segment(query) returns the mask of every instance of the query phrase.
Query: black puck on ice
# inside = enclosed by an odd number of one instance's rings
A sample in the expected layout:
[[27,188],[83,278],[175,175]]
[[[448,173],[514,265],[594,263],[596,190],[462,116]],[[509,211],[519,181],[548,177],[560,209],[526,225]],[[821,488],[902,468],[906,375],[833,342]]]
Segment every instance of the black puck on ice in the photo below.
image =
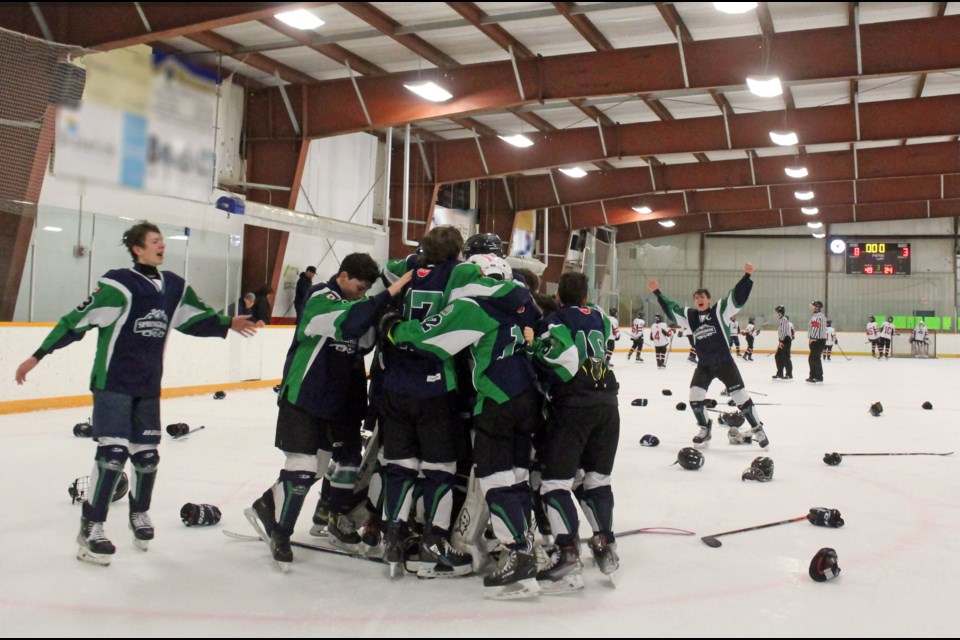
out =
[[670,396],[672,395],[672,391],[669,389],[664,389],[663,388],[662,393],[664,396]]
[[923,409],[928,410],[932,410],[933,408],[933,404],[928,401],[926,401],[921,405]]
[[631,403],[632,406],[647,406],[648,402],[649,401],[645,398],[635,398]]
[[683,402],[679,402],[676,406],[676,410],[680,411],[684,411],[685,410],[687,405]]

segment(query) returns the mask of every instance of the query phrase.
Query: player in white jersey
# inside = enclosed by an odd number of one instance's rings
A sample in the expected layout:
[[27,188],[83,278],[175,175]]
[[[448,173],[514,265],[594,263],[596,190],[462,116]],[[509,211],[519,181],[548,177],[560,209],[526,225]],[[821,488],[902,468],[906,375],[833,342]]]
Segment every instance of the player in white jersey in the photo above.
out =
[[877,356],[877,342],[879,335],[879,329],[874,317],[872,316],[868,316],[868,321],[866,327],[866,335],[871,347],[871,354],[875,359]]
[[740,333],[740,328],[736,316],[732,316],[729,325],[730,332],[729,339],[729,345],[732,349],[735,345],[736,349],[737,358],[741,356],[740,343],[739,337]]
[[617,308],[611,308],[610,310],[609,317],[611,325],[611,337],[607,340],[606,359],[608,366],[613,366],[611,359],[615,348],[615,344],[619,339],[620,335],[618,317],[618,312]]
[[632,322],[631,331],[631,335],[632,345],[628,353],[627,359],[629,360],[635,351],[637,353],[636,362],[643,362],[642,354],[642,350],[644,342],[644,334],[645,322],[638,310],[637,315]]
[[832,320],[827,320],[826,322],[825,341],[826,339],[824,350],[822,357],[823,360],[831,360],[832,349],[835,344],[839,344],[835,329],[832,325]]
[[753,361],[753,350],[755,338],[760,333],[760,328],[756,326],[754,317],[749,317],[747,326],[740,332],[745,336],[747,347],[743,357],[747,361]]
[[892,316],[888,316],[885,322],[880,326],[878,342],[879,357],[889,359],[891,351],[892,339],[896,334]]
[[911,340],[913,353],[914,357],[927,358],[929,351],[929,345],[928,330],[923,321],[921,320],[914,329]]
[[664,322],[661,314],[656,314],[654,323],[650,329],[650,340],[655,349],[658,368],[665,368],[667,355],[667,346],[672,342],[673,330]]

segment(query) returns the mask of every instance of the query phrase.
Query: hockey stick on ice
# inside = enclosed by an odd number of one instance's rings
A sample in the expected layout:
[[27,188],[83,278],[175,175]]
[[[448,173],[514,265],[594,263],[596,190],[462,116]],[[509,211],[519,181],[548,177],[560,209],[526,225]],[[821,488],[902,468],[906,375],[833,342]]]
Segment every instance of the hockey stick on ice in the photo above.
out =
[[722,546],[722,542],[718,539],[719,537],[744,532],[762,529],[800,521],[807,520],[807,514],[793,518],[761,525],[724,532],[702,537],[701,539],[708,547],[717,548]]
[[950,456],[955,452],[937,453],[925,452],[897,453],[842,453],[832,452],[824,455],[823,462],[830,466],[835,466],[840,464],[843,456],[916,456],[920,455],[939,456]]
[[845,358],[848,362],[852,360],[842,349],[839,345],[839,343],[837,343],[833,346],[837,346],[836,347]]
[[197,432],[201,430],[205,429],[205,426],[201,426],[195,429],[189,430],[185,433],[175,436],[171,436],[172,439],[176,440],[188,437],[188,436]]
[[614,536],[618,538],[621,537],[642,534],[659,534],[668,535],[691,536],[696,534],[694,532],[682,529],[669,527],[646,527],[635,529],[627,530],[620,532],[615,532]]

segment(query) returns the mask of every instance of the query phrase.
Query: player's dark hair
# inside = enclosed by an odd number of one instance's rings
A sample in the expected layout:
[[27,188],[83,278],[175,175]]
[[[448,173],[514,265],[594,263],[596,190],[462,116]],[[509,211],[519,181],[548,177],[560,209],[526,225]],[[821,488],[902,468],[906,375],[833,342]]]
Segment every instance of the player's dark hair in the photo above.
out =
[[540,282],[540,278],[529,269],[525,268],[516,268],[512,270],[515,277],[518,273],[523,279],[531,292],[535,292],[539,290]]
[[708,298],[709,298],[713,299],[708,289],[704,288],[700,288],[695,291],[693,295],[695,296],[700,295],[704,295]]
[[346,256],[339,267],[338,274],[346,272],[349,278],[359,280],[367,283],[371,286],[378,278],[380,271],[379,265],[368,253],[354,253]]
[[562,305],[582,305],[587,297],[589,284],[587,276],[583,273],[569,272],[561,275],[558,284],[557,294]]
[[151,232],[157,233],[162,235],[158,225],[144,221],[135,225],[123,233],[122,244],[127,248],[134,262],[137,263],[137,257],[133,249],[135,247],[145,248],[145,239],[147,234]]
[[457,228],[449,225],[432,228],[424,237],[421,243],[422,252],[421,265],[440,264],[459,257],[463,249],[463,236]]

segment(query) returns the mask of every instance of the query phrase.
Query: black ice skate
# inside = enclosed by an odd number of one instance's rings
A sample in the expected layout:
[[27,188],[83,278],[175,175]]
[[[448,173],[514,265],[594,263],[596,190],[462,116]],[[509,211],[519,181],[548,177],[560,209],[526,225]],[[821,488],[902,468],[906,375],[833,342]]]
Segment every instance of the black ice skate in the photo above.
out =
[[601,534],[597,534],[590,538],[588,543],[597,565],[597,566],[604,575],[611,576],[619,567],[619,558],[616,552],[616,542],[608,542],[605,536]]
[[293,560],[293,555],[290,540],[290,536],[284,534],[276,529],[271,536],[269,541],[269,545],[273,559],[282,572],[289,572],[289,567]]
[[497,599],[514,599],[532,597],[538,595],[541,590],[537,580],[537,564],[535,556],[529,549],[519,550],[505,548],[500,551],[497,567],[492,574],[484,578],[484,593],[486,597]]
[[77,538],[78,548],[77,558],[84,561],[105,566],[109,565],[116,548],[105,535],[103,528],[104,523],[91,521],[81,517],[81,526]]
[[387,523],[384,539],[384,552],[383,559],[389,565],[390,577],[394,578],[399,575],[398,568],[404,560],[404,544],[406,536],[403,524],[398,521],[392,521]]
[[426,579],[433,578],[460,577],[469,574],[472,569],[472,556],[454,549],[445,537],[434,533],[424,536],[421,542],[419,553],[419,567],[417,573],[418,578]]
[[326,530],[330,537],[330,542],[337,547],[355,553],[359,551],[359,546],[361,542],[361,537],[349,516],[345,514],[335,515],[331,514],[329,522],[326,526]]
[[537,574],[537,581],[543,594],[563,593],[582,589],[584,585],[582,574],[582,564],[579,557],[579,540],[575,539],[573,544],[560,547],[554,547],[546,552],[546,566],[540,568]]
[[708,420],[708,425],[700,425],[700,429],[697,435],[694,436],[692,440],[694,444],[702,444],[708,442],[712,437],[711,431],[712,429],[712,420]]
[[131,512],[129,515],[129,525],[134,535],[134,545],[143,551],[148,551],[150,541],[154,538],[154,528],[147,512]]
[[769,441],[767,437],[763,428],[763,423],[760,423],[752,429],[753,436],[760,446],[762,448],[767,448],[769,444]]
[[320,537],[327,535],[327,526],[332,521],[329,502],[322,498],[319,498],[313,517],[313,525],[310,531],[310,535]]

